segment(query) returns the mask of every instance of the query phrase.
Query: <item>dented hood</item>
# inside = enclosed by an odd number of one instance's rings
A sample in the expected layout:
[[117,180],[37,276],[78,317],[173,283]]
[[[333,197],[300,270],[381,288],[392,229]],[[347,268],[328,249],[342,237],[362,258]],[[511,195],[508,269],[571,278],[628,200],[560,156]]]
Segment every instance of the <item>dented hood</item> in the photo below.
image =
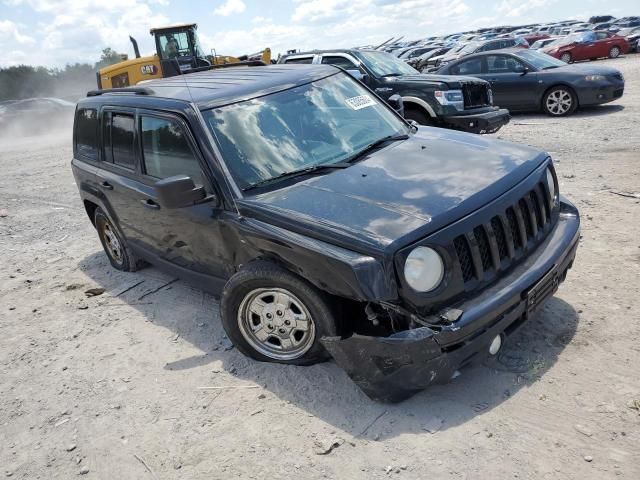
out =
[[547,158],[545,153],[533,148],[491,139],[487,137],[437,128],[421,127],[418,133],[403,141],[392,143],[350,167],[331,171],[323,175],[307,177],[289,186],[240,200],[238,204],[241,214],[265,221],[358,251],[383,250],[394,244],[399,247],[423,237],[485,205],[521,181]]

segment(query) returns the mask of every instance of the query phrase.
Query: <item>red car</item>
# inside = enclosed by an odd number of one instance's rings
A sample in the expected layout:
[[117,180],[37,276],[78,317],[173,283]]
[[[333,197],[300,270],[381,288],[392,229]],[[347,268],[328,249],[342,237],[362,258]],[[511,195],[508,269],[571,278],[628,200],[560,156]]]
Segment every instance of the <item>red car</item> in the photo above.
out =
[[536,41],[549,38],[551,37],[547,34],[542,33],[538,33],[538,34],[525,35],[523,38],[527,41],[529,45],[533,45]]
[[630,49],[630,44],[625,38],[607,31],[598,31],[594,32],[586,32],[570,35],[564,40],[560,42],[543,49],[543,52],[567,63],[582,60],[592,60],[605,57],[615,58],[622,54],[626,54]]

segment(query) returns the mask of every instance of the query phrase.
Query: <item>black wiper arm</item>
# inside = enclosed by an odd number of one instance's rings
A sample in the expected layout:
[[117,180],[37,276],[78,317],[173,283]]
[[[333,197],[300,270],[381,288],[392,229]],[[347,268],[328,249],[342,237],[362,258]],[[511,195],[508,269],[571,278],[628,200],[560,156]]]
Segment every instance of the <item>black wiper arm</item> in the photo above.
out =
[[390,135],[377,140],[371,143],[355,154],[347,158],[344,162],[348,164],[353,163],[360,159],[368,153],[378,148],[384,144],[388,142],[394,141],[405,140],[409,138],[409,134],[399,134],[395,135]]
[[321,164],[283,173],[267,179],[261,180],[242,189],[244,191],[250,190],[262,186],[277,182],[284,179],[315,173],[320,173],[323,171],[345,168],[352,166],[348,163],[344,162],[335,162],[337,163]]
[[399,73],[391,73],[387,74],[381,75],[381,78],[390,77],[400,76],[403,74]]

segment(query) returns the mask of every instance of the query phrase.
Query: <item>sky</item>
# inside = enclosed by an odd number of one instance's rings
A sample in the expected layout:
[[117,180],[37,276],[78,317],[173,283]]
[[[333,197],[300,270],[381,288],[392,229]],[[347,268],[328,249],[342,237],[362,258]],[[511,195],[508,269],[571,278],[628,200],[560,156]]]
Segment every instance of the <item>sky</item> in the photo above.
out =
[[611,14],[617,16],[640,15],[640,3],[636,0],[619,0],[604,8],[602,0],[298,0],[251,1],[247,0],[197,0],[180,2],[175,0],[0,0],[0,66],[25,64],[58,67],[77,62],[95,63],[99,58],[101,50],[108,46],[133,58],[133,50],[127,36],[133,35],[138,41],[142,55],[153,53],[155,48],[148,29],[175,23],[198,23],[198,31],[204,51],[236,56],[257,52],[269,46],[275,55],[290,49],[301,49],[349,47],[380,43],[390,37],[404,35],[407,40],[497,25],[558,21],[566,19],[586,20],[590,15]]

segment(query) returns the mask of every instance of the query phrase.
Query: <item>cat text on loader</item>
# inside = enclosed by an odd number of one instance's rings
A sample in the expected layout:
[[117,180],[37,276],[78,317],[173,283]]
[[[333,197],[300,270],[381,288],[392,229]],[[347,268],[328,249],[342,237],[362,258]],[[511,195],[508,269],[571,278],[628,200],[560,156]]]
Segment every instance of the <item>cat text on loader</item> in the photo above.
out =
[[150,34],[154,36],[157,54],[141,57],[136,40],[130,36],[136,58],[102,68],[97,74],[97,81],[99,89],[119,88],[135,85],[141,82],[158,78],[163,78],[210,69],[215,67],[238,66],[257,61],[267,64],[271,63],[271,52],[269,48],[255,54],[237,57],[212,55],[206,55],[202,49],[196,32],[197,24],[182,24],[151,29]]

